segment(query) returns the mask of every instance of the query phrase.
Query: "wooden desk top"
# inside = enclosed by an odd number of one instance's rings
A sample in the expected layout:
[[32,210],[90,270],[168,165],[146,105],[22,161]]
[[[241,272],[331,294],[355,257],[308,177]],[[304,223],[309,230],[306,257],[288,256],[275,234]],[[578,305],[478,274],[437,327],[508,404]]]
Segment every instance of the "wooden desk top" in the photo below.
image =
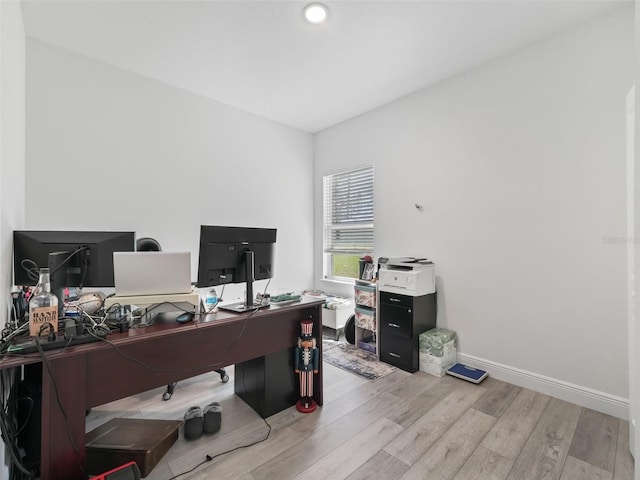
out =
[[[172,335],[181,331],[210,328],[214,326],[239,322],[250,317],[267,319],[284,311],[298,309],[305,306],[314,306],[323,303],[322,299],[303,299],[298,302],[285,305],[274,305],[261,309],[256,312],[235,313],[221,310],[215,313],[206,315],[201,318],[196,317],[194,321],[181,324],[171,321],[164,321],[142,327],[131,328],[127,331],[122,333],[111,333],[105,338],[110,342],[120,345],[125,345],[131,342],[137,342],[144,338],[152,338],[161,336]],[[50,350],[45,352],[48,358],[57,358],[63,356],[70,356],[85,354],[89,351],[104,348],[113,348],[105,342],[98,341],[91,343],[73,346],[64,349]],[[11,368],[41,362],[40,354],[36,352],[28,354],[7,354],[0,358],[0,369]],[[321,336],[321,331],[315,333]]]

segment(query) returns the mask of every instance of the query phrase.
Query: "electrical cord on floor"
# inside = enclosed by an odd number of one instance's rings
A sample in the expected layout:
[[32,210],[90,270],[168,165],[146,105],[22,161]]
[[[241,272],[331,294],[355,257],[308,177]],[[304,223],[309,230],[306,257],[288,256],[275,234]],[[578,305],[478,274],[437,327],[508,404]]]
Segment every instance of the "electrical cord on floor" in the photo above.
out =
[[[193,467],[189,470],[174,476],[168,480],[173,480],[181,476],[185,475],[194,471],[198,468],[204,464],[209,462],[221,456],[231,453],[240,449],[248,448],[257,444],[265,441],[269,438],[272,428],[270,424],[266,421],[263,415],[264,411],[263,406],[259,406],[260,414],[262,419],[268,428],[267,434],[264,438],[251,443],[246,445],[242,445],[215,455],[206,455],[205,459]],[[243,370],[241,379],[245,393],[247,390],[245,379],[244,372]],[[237,375],[239,371],[235,370],[234,374]]]
[[248,448],[257,444],[261,443],[265,441],[269,438],[272,428],[270,424],[263,418],[264,423],[267,425],[268,429],[267,433],[265,437],[261,439],[246,445],[241,445],[229,450],[219,453],[215,455],[206,455],[205,459],[193,467],[189,470],[178,474],[174,476],[169,478],[169,480],[174,480],[182,476],[190,473],[194,471],[203,465],[217,458],[241,449]]

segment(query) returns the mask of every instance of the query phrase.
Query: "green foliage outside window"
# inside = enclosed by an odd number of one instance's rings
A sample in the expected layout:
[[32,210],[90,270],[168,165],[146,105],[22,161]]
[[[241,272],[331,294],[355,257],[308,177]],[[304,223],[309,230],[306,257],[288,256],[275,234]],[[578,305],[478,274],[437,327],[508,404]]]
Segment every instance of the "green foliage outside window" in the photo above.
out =
[[332,276],[334,277],[359,278],[359,255],[337,254],[332,254]]

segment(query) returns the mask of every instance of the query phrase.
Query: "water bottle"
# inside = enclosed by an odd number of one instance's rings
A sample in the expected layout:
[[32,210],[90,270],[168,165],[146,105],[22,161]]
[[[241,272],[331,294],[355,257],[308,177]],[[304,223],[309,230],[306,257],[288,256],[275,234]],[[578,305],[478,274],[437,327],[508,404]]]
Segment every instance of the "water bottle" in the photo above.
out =
[[212,313],[218,311],[218,305],[219,299],[215,288],[211,288],[206,291],[204,301],[204,305],[205,313]]

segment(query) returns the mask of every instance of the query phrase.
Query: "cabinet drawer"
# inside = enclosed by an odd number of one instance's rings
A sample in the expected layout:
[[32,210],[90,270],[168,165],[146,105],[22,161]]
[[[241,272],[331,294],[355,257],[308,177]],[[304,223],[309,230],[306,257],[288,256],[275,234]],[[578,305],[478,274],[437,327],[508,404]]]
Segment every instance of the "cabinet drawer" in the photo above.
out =
[[409,308],[412,308],[413,304],[413,297],[410,296],[380,291],[380,303]]
[[374,286],[362,285],[356,285],[354,288],[354,293],[355,303],[358,305],[367,307],[372,308],[376,308],[376,290]]
[[394,336],[381,334],[379,339],[380,347],[380,359],[385,362],[407,371],[413,372],[417,371],[417,349],[415,349],[413,341]]
[[356,326],[367,330],[376,331],[376,325],[375,310],[359,307],[355,307],[355,324]]
[[384,304],[381,304],[380,311],[380,330],[381,334],[389,334],[406,338],[413,338],[413,317],[411,309]]

